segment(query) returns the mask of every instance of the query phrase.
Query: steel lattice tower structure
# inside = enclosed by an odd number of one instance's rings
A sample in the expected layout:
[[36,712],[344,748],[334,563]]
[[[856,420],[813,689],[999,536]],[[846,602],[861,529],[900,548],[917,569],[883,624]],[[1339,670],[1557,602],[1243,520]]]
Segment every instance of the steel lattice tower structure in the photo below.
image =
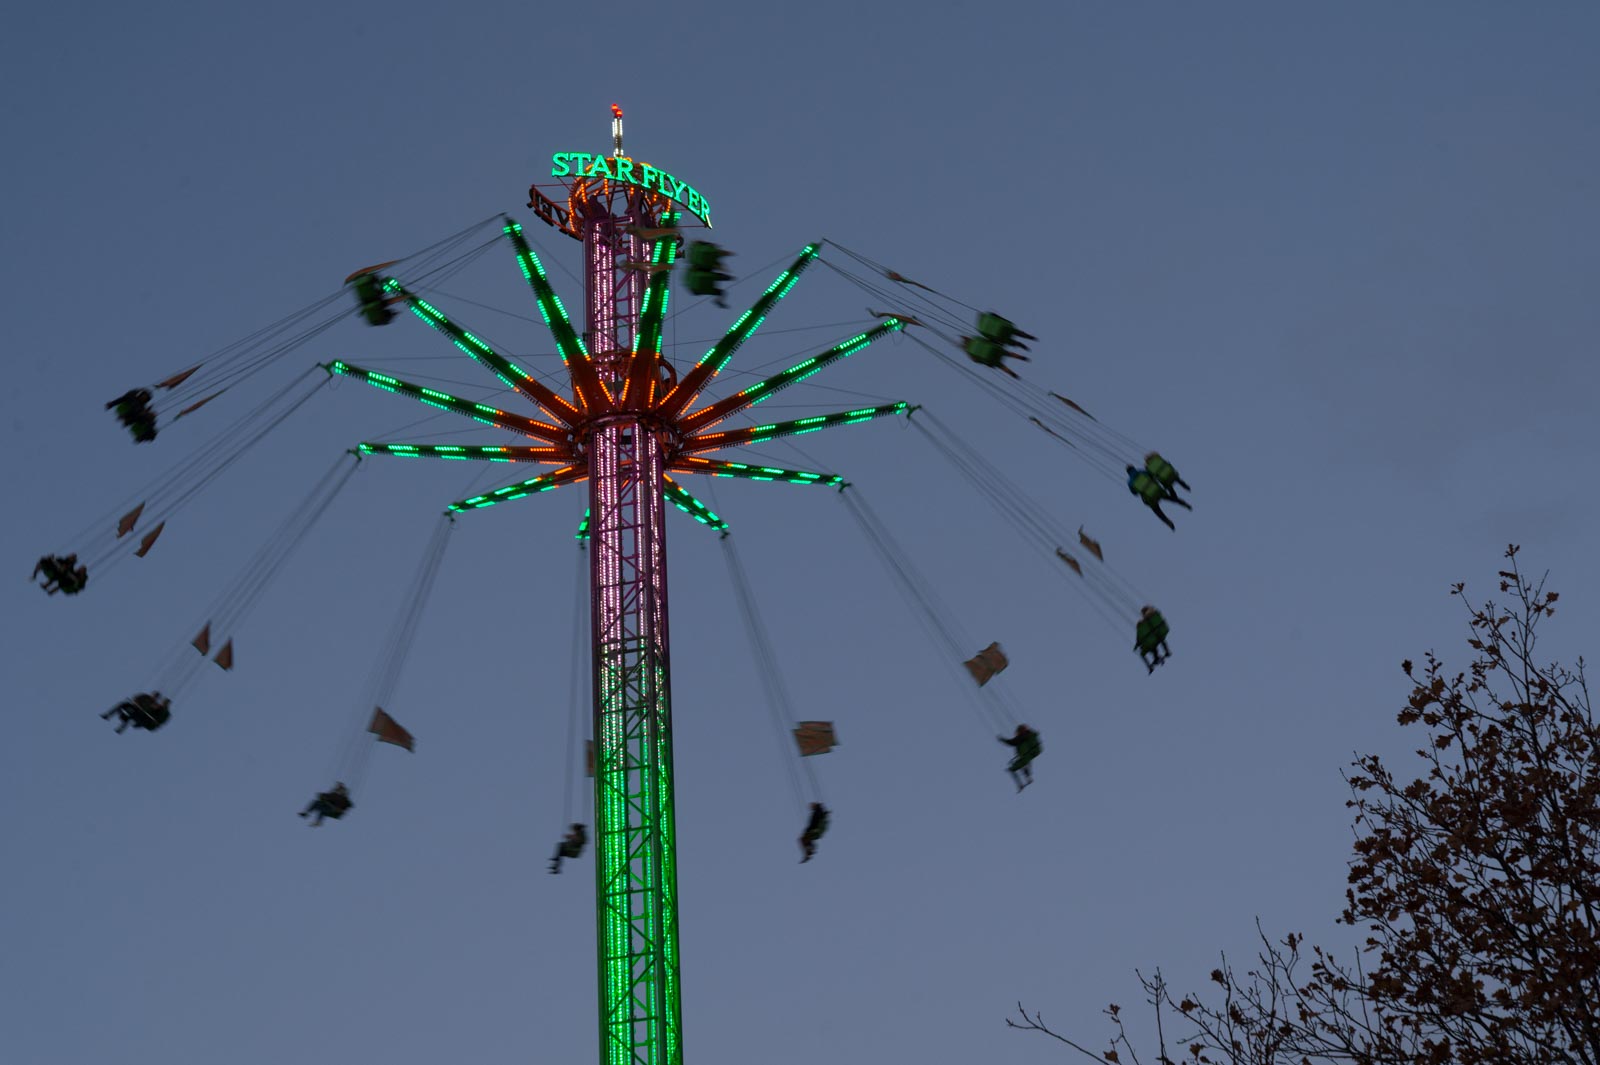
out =
[[600,1061],[603,1065],[682,1065],[682,1047],[665,518],[667,503],[720,532],[728,526],[672,476],[695,474],[842,487],[840,476],[707,458],[706,453],[906,412],[905,402],[720,431],[712,427],[907,325],[896,316],[723,399],[695,406],[696,400],[817,257],[822,246],[809,244],[681,379],[662,351],[662,334],[683,206],[705,222],[710,210],[696,190],[622,153],[621,110],[613,107],[612,155],[556,154],[563,204],[532,186],[529,205],[541,220],[582,244],[585,266],[584,327],[580,336],[519,224],[506,218],[504,232],[563,360],[572,395],[564,396],[390,276],[382,280],[382,290],[539,408],[542,418],[516,414],[335,360],[327,370],[536,441],[527,447],[362,443],[361,453],[543,464],[558,468],[449,505],[452,512],[480,509],[587,480],[590,508],[580,535],[589,538]]
[[[682,1060],[673,766],[664,499],[669,426],[645,409],[622,406],[593,420],[584,446],[589,459],[591,609],[595,748],[595,848],[601,1061],[612,1065],[641,1062],[674,1065]],[[665,384],[669,365],[651,352],[637,353],[646,274],[629,265],[648,261],[639,231],[658,227],[668,206],[642,187],[618,183],[572,199],[579,206],[586,272],[586,339],[608,393],[625,393],[634,367],[652,383]],[[621,155],[621,115],[614,117],[616,155]]]

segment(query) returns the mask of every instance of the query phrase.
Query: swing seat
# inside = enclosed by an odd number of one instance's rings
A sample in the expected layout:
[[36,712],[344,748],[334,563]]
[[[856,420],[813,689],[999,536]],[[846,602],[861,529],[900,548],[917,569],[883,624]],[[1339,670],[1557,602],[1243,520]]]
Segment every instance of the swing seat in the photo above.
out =
[[838,744],[833,722],[827,721],[802,721],[792,730],[802,757],[826,753]]

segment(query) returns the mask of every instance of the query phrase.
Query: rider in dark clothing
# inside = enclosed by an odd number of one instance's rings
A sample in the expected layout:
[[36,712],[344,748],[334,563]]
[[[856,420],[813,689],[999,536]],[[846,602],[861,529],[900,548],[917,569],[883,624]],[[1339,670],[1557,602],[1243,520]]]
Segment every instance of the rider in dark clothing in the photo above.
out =
[[1013,778],[1019,792],[1032,782],[1031,763],[1042,751],[1042,744],[1038,733],[1025,724],[1019,724],[1012,738],[996,737],[1003,743],[1014,748],[1016,753],[1007,767]]
[[1152,606],[1147,605],[1141,608],[1140,617],[1136,627],[1136,649],[1147,666],[1147,672],[1153,673],[1154,668],[1166,660],[1172,654],[1166,643],[1170,628],[1161,613]]
[[1128,475],[1129,492],[1139,497],[1169,529],[1175,530],[1175,524],[1161,511],[1161,503],[1167,500],[1187,509],[1192,509],[1191,505],[1169,493],[1162,483],[1146,469],[1137,469],[1130,465],[1125,468]]
[[1157,452],[1151,452],[1145,456],[1145,470],[1161,484],[1168,498],[1176,502],[1181,502],[1176,495],[1174,485],[1182,486],[1186,491],[1191,491],[1189,484],[1183,480],[1171,463]]
[[549,872],[558,875],[563,858],[579,858],[587,841],[586,827],[580,823],[573,823],[559,844],[551,860]]
[[162,696],[159,691],[148,693],[140,693],[118,704],[101,715],[103,721],[117,716],[119,720],[116,732],[120,734],[129,727],[153,731],[165,724],[170,719],[170,698]]
[[304,818],[315,814],[315,819],[311,821],[311,827],[318,827],[325,819],[340,819],[354,806],[348,787],[342,782],[336,782],[335,787],[330,791],[318,793],[314,799],[297,815]]
[[817,843],[827,830],[830,819],[830,811],[820,802],[811,802],[808,821],[799,840],[803,853],[801,864],[809,861],[814,855]]
[[33,576],[37,577],[42,572],[46,579],[42,587],[47,593],[52,595],[59,591],[68,595],[77,594],[86,586],[87,576],[87,566],[77,564],[76,553],[65,556],[44,555],[36,564]]

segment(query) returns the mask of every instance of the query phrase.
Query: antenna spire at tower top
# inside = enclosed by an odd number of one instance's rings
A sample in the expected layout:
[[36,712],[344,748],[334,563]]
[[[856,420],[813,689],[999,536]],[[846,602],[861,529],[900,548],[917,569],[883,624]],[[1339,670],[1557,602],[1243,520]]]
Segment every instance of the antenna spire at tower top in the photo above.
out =
[[614,103],[611,106],[612,117],[612,133],[614,145],[614,156],[621,156],[623,152],[623,126],[622,122],[623,112],[618,104]]

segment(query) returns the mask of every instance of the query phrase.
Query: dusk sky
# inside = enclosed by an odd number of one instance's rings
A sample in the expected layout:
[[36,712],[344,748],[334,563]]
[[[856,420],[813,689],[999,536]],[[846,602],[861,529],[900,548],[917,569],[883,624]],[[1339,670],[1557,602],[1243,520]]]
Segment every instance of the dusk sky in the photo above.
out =
[[[1151,675],[1063,569],[1041,558],[904,420],[888,419],[760,446],[758,460],[846,475],[977,645],[1000,641],[1012,664],[996,681],[1044,737],[1033,788],[1014,793],[1002,749],[833,491],[785,484],[687,481],[731,525],[799,717],[835,720],[842,746],[813,762],[834,823],[811,864],[797,864],[803,809],[790,789],[716,534],[668,511],[685,1061],[745,1065],[833,1061],[1035,1065],[1074,1059],[1063,1046],[1003,1026],[1019,999],[1082,1043],[1104,1046],[1108,1001],[1148,1035],[1135,969],[1202,991],[1219,955],[1251,956],[1256,922],[1349,952],[1358,936],[1338,924],[1352,837],[1340,768],[1370,750],[1410,773],[1401,661],[1433,649],[1462,666],[1465,616],[1449,585],[1487,594],[1508,542],[1563,595],[1547,656],[1600,653],[1595,339],[1600,333],[1600,8],[1588,3],[1175,3],[426,5],[32,5],[7,14],[0,280],[10,325],[0,423],[6,493],[3,676],[14,694],[0,757],[0,1065],[456,1065],[596,1059],[593,856],[544,871],[565,816],[575,541],[586,490],[566,488],[459,518],[392,706],[418,750],[374,749],[351,816],[313,831],[293,814],[333,777],[342,745],[370,711],[365,686],[444,504],[533,471],[368,458],[235,631],[236,668],[200,672],[160,732],[116,734],[98,713],[154,682],[232,580],[343,450],[362,440],[517,442],[349,380],[327,386],[172,517],[148,556],[93,573],[83,595],[48,597],[21,579],[41,554],[60,552],[316,363],[341,358],[526,414],[533,411],[411,315],[373,329],[352,315],[139,446],[102,407],[330,294],[353,269],[406,256],[503,212],[523,222],[569,309],[581,314],[580,251],[523,206],[556,151],[609,152],[609,104],[626,110],[626,147],[702,191],[739,280],[724,311],[674,288],[670,356],[692,363],[807,242],[828,239],[1037,334],[1025,376],[1171,459],[1194,489],[1170,533],[1125,490],[913,341],[891,337],[760,408],[773,421],[903,399],[926,406],[1070,530],[1085,526],[1116,571],[1170,619],[1172,660]],[[812,269],[718,380],[722,396],[862,330],[884,306],[829,269]],[[504,242],[423,293],[542,375],[562,367]]]

